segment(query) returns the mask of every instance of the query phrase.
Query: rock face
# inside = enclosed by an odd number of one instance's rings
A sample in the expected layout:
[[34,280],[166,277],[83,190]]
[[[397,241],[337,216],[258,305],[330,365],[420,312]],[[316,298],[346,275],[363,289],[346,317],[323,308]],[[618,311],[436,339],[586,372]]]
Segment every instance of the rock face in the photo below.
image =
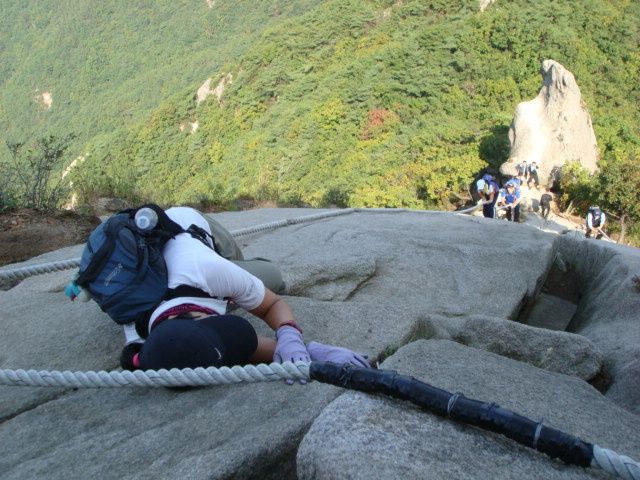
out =
[[[632,279],[640,267],[639,250],[545,231],[528,225],[453,214],[382,210],[361,210],[301,223],[286,221],[277,229],[255,229],[237,238],[246,258],[267,257],[279,264],[288,287],[284,298],[292,305],[307,340],[339,345],[370,355],[369,359],[448,391],[499,405],[531,418],[545,418],[544,424],[636,460],[640,458],[639,416],[640,294]],[[251,478],[279,479],[308,478],[529,478],[552,479],[607,478],[594,470],[570,467],[501,436],[444,419],[395,399],[352,392],[318,382],[289,386],[279,381],[219,386],[182,391],[159,388],[79,389],[0,386],[0,472],[3,480],[31,478],[179,478],[202,479]],[[123,341],[122,331],[93,303],[71,303],[63,292],[74,270],[66,270],[30,277],[8,291],[0,291],[0,368],[81,371],[116,370]],[[574,267],[582,294],[568,332],[532,327],[523,322],[555,262]],[[297,209],[264,209],[212,215],[231,231],[324,211]],[[66,248],[1,270],[80,257],[82,246]],[[611,388],[603,395],[588,383],[602,368],[612,377]],[[259,335],[274,335],[264,324],[238,309],[256,328]]]
[[542,64],[540,71],[543,78],[543,85],[536,99],[519,104],[510,126],[509,135],[511,147],[510,159],[501,166],[500,171],[504,176],[511,176],[516,174],[515,166],[524,160],[529,165],[535,161],[539,168],[539,177],[542,185],[550,185],[559,179],[559,170],[567,161],[577,160],[592,173],[596,170],[599,152],[590,116],[584,103],[578,86],[572,73],[560,64],[552,60],[545,60]]

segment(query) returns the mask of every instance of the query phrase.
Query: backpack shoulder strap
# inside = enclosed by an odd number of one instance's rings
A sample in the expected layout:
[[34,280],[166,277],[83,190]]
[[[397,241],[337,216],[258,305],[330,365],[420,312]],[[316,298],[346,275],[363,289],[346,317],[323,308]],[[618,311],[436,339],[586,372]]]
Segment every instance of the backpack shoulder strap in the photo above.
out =
[[[199,240],[205,245],[213,250],[220,255],[221,255],[216,245],[215,238],[208,232],[204,229],[194,224],[193,224],[185,231],[188,233],[194,238]],[[211,243],[207,240],[210,239]]]
[[207,298],[213,298],[218,299],[221,297],[210,295],[199,288],[184,284],[177,287],[168,289],[163,299],[164,300],[170,300],[175,298],[184,297]]

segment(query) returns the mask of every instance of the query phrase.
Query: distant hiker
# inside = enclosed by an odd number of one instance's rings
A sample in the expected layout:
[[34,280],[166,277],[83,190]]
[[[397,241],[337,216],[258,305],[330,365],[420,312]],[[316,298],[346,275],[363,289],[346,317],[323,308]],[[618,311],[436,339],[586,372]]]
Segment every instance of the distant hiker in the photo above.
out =
[[[164,245],[163,254],[168,273],[168,287],[177,290],[180,295],[164,301],[151,312],[147,322],[137,326],[133,323],[123,325],[127,344],[121,353],[121,367],[126,370],[145,369],[159,369],[233,366],[249,363],[264,363],[292,361],[330,361],[368,367],[364,356],[343,348],[311,342],[305,346],[301,330],[296,323],[293,310],[285,300],[264,285],[260,279],[220,255],[200,240],[186,232],[177,234]],[[169,218],[186,230],[194,225],[211,234],[209,222],[196,210],[185,207],[174,207],[165,211]],[[263,320],[275,333],[275,338],[258,337],[252,325],[240,316],[226,314],[228,302],[232,302]]]
[[588,213],[586,219],[586,238],[591,238],[592,234],[596,239],[600,239],[603,235],[602,228],[604,226],[606,218],[605,213],[597,206],[589,206]]
[[529,170],[528,165],[526,161],[522,161],[521,163],[516,166],[517,176],[519,179],[521,184],[524,184],[525,180],[526,182],[528,178]]
[[501,190],[498,204],[503,204],[506,208],[506,216],[508,221],[518,222],[520,215],[520,192],[517,188],[513,180],[509,180],[506,184],[505,188]]
[[499,194],[499,187],[494,181],[495,177],[489,174],[485,174],[481,179],[476,182],[477,190],[481,197],[483,208],[483,216],[486,218],[496,218],[496,211],[495,206],[498,200]]
[[530,166],[529,167],[529,173],[527,182],[527,186],[531,189],[531,184],[533,180],[533,182],[536,189],[537,190],[539,190],[539,186],[538,169],[536,162],[532,162]]
[[540,200],[541,216],[546,220],[548,217],[550,211],[551,203],[553,199],[550,189],[547,188],[544,194],[541,196]]

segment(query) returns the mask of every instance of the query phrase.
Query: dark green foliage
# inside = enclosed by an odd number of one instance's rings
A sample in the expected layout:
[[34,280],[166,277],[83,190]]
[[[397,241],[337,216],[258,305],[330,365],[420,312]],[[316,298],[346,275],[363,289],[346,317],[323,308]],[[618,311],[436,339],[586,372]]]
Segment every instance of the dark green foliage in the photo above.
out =
[[626,214],[633,219],[640,219],[640,148],[638,150],[628,155],[621,152],[617,155],[601,162],[601,170],[597,179],[598,198],[605,209],[620,216]]
[[[589,175],[586,169],[582,168],[578,162],[568,163],[563,169],[562,188],[564,193],[562,199],[564,206],[574,208],[576,213],[582,216],[586,215],[588,207],[596,204],[605,210],[609,216],[608,228],[624,236],[624,230],[628,228],[632,244],[640,244],[640,156],[640,149],[632,152],[617,151],[615,155],[608,153],[600,163],[600,171],[594,175]],[[618,219],[620,226],[616,225],[613,219]]]
[[[540,65],[543,59],[555,59],[574,73],[592,117],[599,144],[607,160],[640,144],[637,106],[640,100],[639,3],[626,0],[588,0],[577,2],[499,0],[480,13],[476,1],[372,0],[216,1],[211,9],[204,0],[169,2],[78,2],[51,13],[42,2],[3,2],[0,15],[13,21],[2,23],[0,34],[14,40],[0,50],[0,124],[9,139],[60,131],[79,132],[71,150],[87,159],[73,171],[75,186],[82,199],[104,194],[165,203],[205,202],[227,204],[244,197],[288,203],[446,208],[463,199],[475,176],[486,168],[495,170],[508,156],[508,126],[518,103],[536,96],[541,86]],[[590,201],[595,190],[575,181],[566,192],[577,203]],[[224,90],[197,104],[195,91],[209,77],[213,88],[224,83]],[[47,110],[32,100],[37,92],[52,91],[53,105]],[[627,163],[637,162],[637,156],[628,157]],[[611,169],[606,180],[617,178]]]

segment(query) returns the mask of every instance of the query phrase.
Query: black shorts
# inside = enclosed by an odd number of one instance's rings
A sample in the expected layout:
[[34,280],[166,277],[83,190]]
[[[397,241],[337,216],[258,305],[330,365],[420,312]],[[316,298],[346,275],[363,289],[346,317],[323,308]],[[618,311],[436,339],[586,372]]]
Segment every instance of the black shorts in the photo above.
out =
[[257,349],[257,335],[252,325],[244,318],[234,315],[214,315],[200,319],[176,318],[164,320],[153,328],[142,347],[139,357],[140,364],[143,369],[158,369],[210,367],[245,365],[250,357]]

